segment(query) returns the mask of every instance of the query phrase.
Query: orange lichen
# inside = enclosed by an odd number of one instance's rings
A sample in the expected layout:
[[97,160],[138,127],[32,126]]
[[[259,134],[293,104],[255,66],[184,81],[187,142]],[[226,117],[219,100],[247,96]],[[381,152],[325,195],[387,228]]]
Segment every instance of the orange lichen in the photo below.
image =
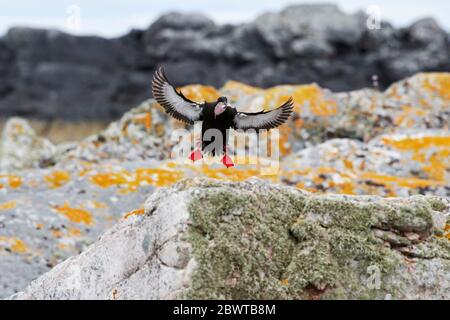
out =
[[62,243],[58,243],[57,246],[57,248],[61,250],[65,250],[68,249],[69,246],[66,244]]
[[428,161],[423,160],[427,165],[422,166],[422,170],[427,173],[429,177],[436,180],[443,181],[446,179],[446,173],[450,166],[450,149],[438,150],[436,151],[428,157]]
[[183,173],[180,171],[152,168],[137,168],[133,173],[126,170],[122,170],[117,172],[107,172],[95,174],[90,177],[90,181],[100,187],[105,188],[113,186],[119,186],[123,188],[124,192],[130,192],[135,191],[141,186],[146,184],[158,186],[158,187],[170,185],[178,181],[183,177]]
[[9,175],[8,180],[9,186],[14,189],[19,188],[22,184],[22,178],[18,176],[13,175]]
[[270,179],[274,180],[274,176],[269,176],[261,175],[261,171],[258,169],[247,169],[223,168],[218,169],[210,167],[211,166],[203,165],[199,171],[203,175],[210,178],[225,180],[236,181],[243,181],[251,177],[257,176],[261,178]]
[[294,110],[301,114],[308,111],[317,116],[329,116],[337,114],[337,105],[335,101],[326,97],[323,91],[319,86],[313,84],[311,85],[283,85],[270,88],[264,91],[264,109],[270,109],[280,105],[286,101],[290,97],[292,97],[294,101]]
[[431,179],[439,181],[446,181],[446,173],[450,167],[450,135],[446,136],[442,136],[407,137],[394,139],[390,138],[384,138],[383,141],[386,144],[399,150],[412,152],[411,160],[420,162],[423,170],[428,176]]
[[397,115],[394,119],[394,122],[396,126],[401,126],[410,127],[414,126],[415,122],[415,118],[420,117],[424,117],[429,113],[425,110],[419,108],[415,108],[407,105],[403,105],[405,106],[402,106],[402,112]]
[[251,86],[237,81],[230,80],[225,83],[225,84],[221,89],[221,91],[225,91],[236,92],[235,97],[230,97],[235,99],[242,95],[242,94],[247,95],[252,95],[261,92],[263,89],[256,87]]
[[68,205],[68,203],[63,204],[65,205],[59,206],[55,206],[53,207],[55,211],[62,214],[67,217],[70,221],[77,223],[83,223],[87,225],[91,225],[93,223],[93,219],[91,214],[86,210],[79,208],[73,208]]
[[[280,154],[282,155],[286,155],[290,154],[292,150],[289,141],[289,136],[290,138],[292,132],[292,128],[287,125],[283,125],[279,127],[280,133],[280,138],[279,142]],[[269,144],[271,143],[270,139]]]
[[99,201],[93,200],[91,200],[90,203],[95,209],[104,209],[108,208],[108,205],[105,203]]
[[177,167],[177,164],[174,162],[168,162],[167,164],[166,162],[166,166],[169,168],[173,168],[172,169]]
[[219,93],[214,87],[201,85],[189,85],[182,87],[178,88],[178,90],[182,92],[187,98],[193,101],[201,103],[205,101],[215,101],[220,95]]
[[43,229],[44,225],[45,224],[39,223],[36,224],[36,229],[39,230]]
[[445,237],[450,240],[450,224],[446,224],[444,234]]
[[27,252],[28,249],[24,241],[15,237],[10,237],[0,236],[0,246],[2,245],[6,247],[13,252],[22,254]]
[[346,168],[346,169],[353,170],[353,165],[352,161],[351,161],[347,159],[343,159],[343,162]]
[[396,148],[400,150],[419,150],[424,148],[428,148],[433,146],[440,147],[450,147],[450,136],[426,136],[422,137],[407,137],[399,139],[388,138],[386,137],[381,140],[386,144]]
[[446,73],[430,73],[425,75],[426,76],[423,82],[423,87],[446,101],[450,101],[450,74]]
[[351,181],[347,181],[339,184],[335,184],[339,187],[342,194],[347,194],[351,195],[355,194],[354,189],[354,185]]
[[126,219],[130,217],[130,216],[143,215],[145,213],[145,209],[143,208],[139,208],[141,209],[136,209],[129,212],[125,214],[124,218]]
[[10,133],[12,137],[13,137],[21,135],[25,132],[25,128],[22,125],[22,124],[15,122],[11,128],[11,129]]
[[[394,191],[395,187],[401,187],[411,189],[442,186],[447,183],[444,181],[429,179],[423,179],[412,177],[402,177],[383,175],[373,172],[356,171],[347,169],[340,171],[331,167],[318,167],[316,168],[304,168],[301,170],[296,170],[286,171],[282,173],[282,180],[289,183],[291,177],[303,176],[304,180],[300,182],[296,182],[296,187],[312,192],[330,190],[337,193],[346,194],[355,194],[357,190],[364,190],[366,194],[377,194],[381,191],[377,189],[382,186],[386,196],[396,196]],[[314,187],[305,187],[305,181],[311,181]],[[339,177],[339,179],[334,178]]]
[[68,233],[71,237],[72,236],[76,237],[81,235],[81,230],[76,228],[68,228]]
[[48,186],[53,189],[58,188],[66,184],[70,179],[70,175],[68,172],[64,171],[54,171],[50,174],[43,177]]
[[312,193],[318,193],[318,190],[314,188],[305,186],[306,185],[302,182],[300,182],[296,184],[296,187],[300,189],[305,190]]
[[14,209],[17,205],[16,201],[14,200],[10,200],[12,201],[8,201],[0,204],[0,210],[7,210]]
[[80,177],[83,177],[87,175],[92,169],[90,168],[84,168],[80,170],[78,174],[79,174]]
[[295,103],[301,105],[303,108],[308,105],[311,111],[314,115],[321,116],[326,116],[335,115],[337,112],[336,102],[330,99],[326,99],[323,93],[321,88],[314,84],[310,85],[300,86],[293,94],[293,96]]
[[448,223],[447,223],[444,228],[444,230],[442,234],[439,234],[435,235],[436,237],[441,238],[445,238],[449,240],[450,240],[450,224]]
[[137,116],[134,120],[135,122],[143,125],[147,130],[148,132],[152,126],[152,116],[151,112],[146,112],[145,114]]
[[283,286],[287,286],[289,283],[288,279],[283,279],[280,281]]
[[[22,184],[22,178],[16,175],[8,174],[4,174],[6,175],[0,175],[0,179],[6,179],[8,184],[10,188],[16,189],[19,188]],[[3,183],[2,186],[4,186]]]
[[56,229],[52,229],[50,230],[53,236],[53,237],[58,238],[64,237],[63,236],[63,232],[60,230]]

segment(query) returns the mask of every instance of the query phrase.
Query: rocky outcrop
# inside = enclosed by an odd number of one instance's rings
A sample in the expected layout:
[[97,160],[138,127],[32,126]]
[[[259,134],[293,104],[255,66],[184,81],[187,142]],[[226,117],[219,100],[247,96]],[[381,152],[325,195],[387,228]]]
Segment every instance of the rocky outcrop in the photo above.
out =
[[333,139],[319,145],[304,149],[286,158],[282,162],[281,179],[284,183],[314,192],[328,192],[350,194],[375,194],[385,196],[406,196],[414,194],[425,194],[445,196],[450,197],[450,164],[448,154],[450,150],[450,135],[448,131],[438,131],[427,130],[420,132],[410,132],[406,134],[388,134],[380,136],[367,143],[350,139]]
[[[183,124],[169,118],[153,100],[145,101],[109,125],[107,129],[80,142],[55,146],[46,139],[36,136],[24,119],[9,120],[2,138],[0,181],[0,298],[22,290],[33,280],[70,257],[84,252],[106,230],[124,217],[126,221],[135,221],[144,215],[144,202],[147,196],[159,188],[171,186],[184,178],[215,178],[223,183],[195,182],[194,189],[202,192],[221,184],[236,193],[252,184],[229,184],[230,181],[240,182],[256,176],[267,181],[257,182],[258,194],[264,190],[271,200],[279,191],[269,183],[280,183],[308,191],[307,199],[323,199],[326,203],[335,197],[351,207],[358,207],[364,199],[380,204],[383,213],[392,202],[404,205],[401,199],[391,200],[375,197],[408,197],[402,211],[414,210],[421,200],[436,197],[450,197],[450,182],[449,75],[443,72],[417,75],[394,84],[383,92],[372,90],[359,90],[346,93],[334,93],[315,85],[287,85],[264,89],[232,81],[219,89],[198,85],[186,86],[180,89],[192,100],[211,100],[222,94],[229,96],[233,104],[253,111],[271,108],[293,94],[295,101],[295,115],[288,123],[280,127],[280,160],[235,157],[236,168],[228,169],[222,166],[217,159],[208,157],[194,164],[185,157],[172,158],[172,153],[184,143],[170,138],[175,128],[185,128]],[[391,226],[385,228],[370,223],[378,238],[384,237],[399,243],[404,247],[418,237]],[[432,254],[436,248],[428,226],[424,235],[417,231],[422,244],[433,243],[421,253]],[[190,195],[185,182],[170,190],[176,194]],[[168,283],[175,285],[186,269],[181,268]],[[358,229],[354,235],[356,239],[369,237],[366,231]],[[322,228],[331,228],[320,221],[320,228],[313,227],[325,239]],[[269,220],[268,226],[259,225],[258,230],[265,232],[273,227]],[[171,290],[161,284],[161,295],[151,297],[161,297]],[[101,285],[103,298],[107,296],[107,281]],[[149,256],[151,249],[145,249],[147,253],[138,256],[137,261]],[[363,255],[357,258],[358,263],[372,260]],[[442,270],[439,264],[430,264],[426,268]],[[164,240],[157,230],[151,239]],[[158,196],[175,201],[165,191]],[[395,243],[390,246],[398,255],[401,250]],[[312,297],[319,291],[310,286]],[[270,203],[263,202],[269,215]],[[292,230],[291,225],[286,225],[280,230]],[[188,134],[195,137],[195,130],[189,129]],[[122,298],[134,296],[129,290],[129,295],[122,294]],[[349,196],[325,196],[331,193]],[[163,262],[171,266],[175,262],[167,260]],[[353,197],[368,194],[374,197]],[[449,225],[443,236],[448,237]]]
[[[0,268],[2,276],[0,278],[0,299],[21,290],[33,280],[69,257],[80,253],[121,217],[131,214],[139,214],[148,194],[154,191],[156,186],[151,177],[160,173],[167,178],[171,174],[162,169],[149,169],[144,166],[148,163],[113,166],[82,166],[78,163],[69,168],[35,169],[12,173],[0,173]],[[161,164],[157,163],[153,165],[156,168]]]
[[26,120],[18,118],[12,118],[7,122],[3,131],[0,143],[0,172],[2,171],[15,170],[29,168],[37,168],[54,164],[55,160],[56,148],[50,141],[44,138],[37,136]]
[[379,29],[367,29],[367,18],[363,13],[345,14],[333,5],[298,5],[289,7],[278,13],[267,13],[246,24],[238,25],[217,25],[206,17],[197,14],[189,15],[170,13],[161,17],[145,30],[135,30],[117,39],[105,39],[97,37],[78,37],[52,30],[13,28],[0,40],[0,71],[3,76],[0,80],[0,113],[3,117],[24,116],[48,119],[116,119],[132,106],[150,97],[150,80],[156,65],[165,65],[169,75],[176,85],[200,83],[221,87],[229,78],[257,86],[266,87],[282,83],[315,83],[336,91],[344,91],[373,86],[374,81],[383,89],[394,82],[421,71],[450,71],[449,36],[431,19],[421,20],[406,28],[396,29],[386,22],[382,22]]
[[313,195],[296,189],[273,185],[260,180],[237,183],[200,179],[187,179],[168,189],[161,189],[147,200],[144,213],[123,219],[80,255],[70,258],[33,282],[22,292],[15,295],[13,299],[173,299],[177,298],[218,299],[449,299],[450,243],[445,228],[450,211],[448,200],[435,197],[383,198],[372,196],[355,197],[334,195]]
[[[179,88],[187,97],[195,101],[213,100],[222,95],[229,96],[231,104],[243,111],[256,112],[262,109],[269,110],[283,103],[291,95],[294,100],[294,114],[285,125],[280,127],[281,142],[280,146],[282,157],[306,148],[314,146],[334,138],[349,138],[367,142],[383,134],[395,134],[399,133],[412,134],[431,129],[441,130],[445,133],[449,130],[446,126],[450,121],[450,73],[422,73],[395,83],[383,92],[367,89],[358,90],[342,93],[336,93],[315,84],[303,85],[283,85],[264,89],[229,80],[222,88],[218,89],[208,86],[190,85]],[[107,130],[80,143],[76,152],[71,152],[70,157],[99,161],[103,159],[120,158],[130,160],[138,158],[168,158],[175,145],[170,136],[174,128],[189,128],[167,116],[163,110],[154,100],[150,99],[129,111],[118,121],[112,123]]]

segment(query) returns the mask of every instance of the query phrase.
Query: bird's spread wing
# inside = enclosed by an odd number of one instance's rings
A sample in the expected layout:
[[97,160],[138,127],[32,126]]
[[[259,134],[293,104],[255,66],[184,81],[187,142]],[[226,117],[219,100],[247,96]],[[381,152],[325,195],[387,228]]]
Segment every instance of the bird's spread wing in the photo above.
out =
[[181,92],[176,90],[169,82],[162,68],[158,68],[154,74],[152,84],[153,95],[156,100],[165,110],[165,111],[176,119],[192,124],[196,121],[200,120],[202,111],[202,105],[192,101],[185,97]]
[[253,129],[257,130],[262,129],[271,129],[277,127],[285,122],[289,117],[292,112],[293,108],[293,101],[291,97],[284,104],[277,108],[273,110],[269,111],[263,111],[255,113],[250,113],[238,112],[235,116],[234,121],[235,129],[239,129],[246,130]]

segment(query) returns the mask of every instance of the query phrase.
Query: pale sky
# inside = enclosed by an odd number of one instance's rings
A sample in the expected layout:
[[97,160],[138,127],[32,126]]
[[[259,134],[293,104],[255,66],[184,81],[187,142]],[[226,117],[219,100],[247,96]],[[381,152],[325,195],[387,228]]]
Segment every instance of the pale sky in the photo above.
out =
[[[200,12],[210,17],[218,23],[238,23],[252,20],[259,14],[269,11],[279,11],[289,4],[300,3],[322,3],[327,1],[315,0],[302,1],[290,0],[229,0],[225,1],[213,0],[120,0],[43,0],[39,1],[21,0],[0,0],[0,36],[13,26],[23,26],[53,28],[76,34],[99,35],[109,37],[121,36],[132,28],[146,28],[158,17],[162,14],[171,11],[188,12]],[[365,11],[368,7],[377,6],[382,19],[389,21],[396,26],[405,26],[418,19],[427,16],[433,16],[443,28],[450,30],[450,0],[434,0],[430,1],[416,0],[336,0],[332,2],[337,4],[345,11],[350,13],[360,10]]]

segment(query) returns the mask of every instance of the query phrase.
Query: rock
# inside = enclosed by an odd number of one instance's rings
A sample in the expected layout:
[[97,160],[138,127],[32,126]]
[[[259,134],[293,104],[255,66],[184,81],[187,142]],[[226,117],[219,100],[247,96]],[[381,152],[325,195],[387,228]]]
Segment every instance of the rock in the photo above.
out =
[[349,139],[333,139],[319,145],[304,149],[284,159],[281,163],[281,180],[285,183],[314,192],[328,192],[350,194],[376,194],[386,196],[403,196],[417,194],[437,195],[450,197],[450,165],[448,158],[450,135],[448,131],[435,131],[429,130],[412,132],[401,134],[388,134],[380,136],[367,143]]
[[[255,179],[240,183],[234,183],[203,179],[187,179],[167,189],[161,189],[146,201],[145,214],[123,219],[80,255],[72,257],[31,283],[25,290],[11,297],[13,299],[171,299],[182,298],[205,299],[386,299],[449,299],[450,248],[449,240],[434,234],[433,215],[449,216],[449,202],[435,197],[386,198],[367,196],[314,195],[295,189],[274,185]],[[414,232],[420,237],[411,237]]]
[[49,166],[54,164],[55,160],[56,147],[48,140],[37,136],[26,120],[19,118],[11,118],[6,124],[2,134],[2,139],[0,143],[0,171],[13,170],[28,168],[37,168]]
[[[133,30],[122,37],[111,39],[87,36],[78,37],[58,31],[27,28],[13,28],[0,39],[0,70],[4,76],[0,81],[0,111],[3,117],[24,116],[49,120],[55,119],[82,120],[116,120],[131,107],[151,97],[150,81],[155,68],[160,65],[166,66],[170,79],[178,86],[194,83],[200,83],[220,87],[230,79],[265,88],[283,83],[317,83],[322,87],[339,92],[374,87],[384,89],[396,81],[423,71],[450,71],[449,36],[433,19],[423,19],[406,28],[397,29],[383,20],[379,29],[369,30],[366,25],[367,18],[363,13],[347,14],[334,5],[300,5],[290,6],[280,12],[267,13],[246,24],[234,25],[218,25],[208,18],[199,14],[170,13],[162,16],[145,30]],[[378,79],[374,85],[373,76]]]
[[272,87],[264,90],[235,82],[229,82],[219,90],[221,94],[230,97],[233,104],[242,108],[246,111],[258,111],[262,109],[271,109],[282,104],[291,95],[294,100],[294,115],[286,126],[281,127],[282,142],[281,151],[285,154],[318,144],[333,138],[351,138],[361,140],[366,142],[383,133],[392,133],[404,130],[423,129],[438,129],[445,128],[450,121],[450,98],[448,90],[450,81],[450,73],[429,73],[419,74],[395,83],[383,92],[367,89],[338,93],[334,93],[315,84],[305,85],[285,85]]
[[[139,70],[130,70],[127,61],[137,59],[138,51],[133,44],[125,38],[114,39],[110,40],[97,37],[77,37],[53,30],[46,30],[26,28],[12,28],[2,39],[13,55],[8,62],[12,71],[10,89],[0,96],[0,107],[3,116],[26,116],[43,119],[52,119],[59,118],[75,120],[100,119],[111,119],[119,116],[130,107],[126,103],[137,103],[144,100],[147,95],[144,86],[144,82],[147,77],[143,78]],[[129,93],[123,97],[125,88]],[[95,105],[95,108],[85,107]]]
[[144,102],[123,115],[119,120],[110,124],[107,129],[86,139],[72,148],[61,154],[59,162],[63,167],[65,163],[71,165],[74,159],[98,163],[103,161],[112,159],[124,161],[134,161],[138,159],[164,159],[169,157],[170,153],[170,136],[172,128],[172,124],[167,114],[153,100]]
[[421,71],[438,70],[447,70],[445,59],[450,58],[449,51],[444,49],[448,47],[448,37],[445,31],[440,28],[436,21],[430,18],[425,18],[413,23],[407,30],[400,30],[396,33],[405,40],[406,45],[414,49],[402,53],[386,52],[384,55],[385,59],[379,59],[381,68],[390,71],[389,78],[394,79],[403,78],[409,74]]
[[74,163],[70,166],[36,170],[29,170],[12,173],[0,173],[0,268],[2,275],[0,279],[0,298],[5,297],[23,289],[27,284],[57,264],[74,255],[78,254],[94,241],[120,218],[129,215],[138,215],[142,213],[145,199],[157,186],[164,186],[180,179],[177,172],[172,172],[170,168],[163,169],[160,162],[152,163],[148,161],[117,164],[112,163],[95,166],[82,161]]
[[313,50],[320,46],[322,41],[322,46],[329,46],[326,50],[329,56],[342,46],[350,47],[358,43],[365,29],[365,20],[364,16],[359,14],[351,15],[345,14],[339,10],[337,6],[329,4],[323,5],[298,5],[290,6],[278,13],[268,13],[258,17],[255,21],[255,25],[262,38],[270,47],[273,53],[276,58],[288,58],[290,54],[289,49],[293,46],[294,52],[299,53],[299,42],[296,43],[291,41],[298,39],[303,40],[303,47],[301,51]]
[[[449,129],[449,74],[445,73],[417,74],[394,84],[383,92],[369,89],[338,93],[334,93],[315,84],[303,85],[285,85],[264,89],[229,80],[221,89],[202,85],[190,85],[179,88],[188,98],[196,101],[213,100],[222,95],[229,96],[232,104],[245,111],[256,111],[273,108],[292,95],[295,100],[295,114],[287,124],[280,127],[280,158],[234,157],[236,167],[226,169],[217,157],[204,157],[203,161],[192,163],[185,155],[175,156],[180,148],[188,144],[188,151],[192,148],[191,142],[171,138],[176,129],[183,129],[188,138],[198,138],[199,124],[191,129],[167,116],[158,104],[150,99],[129,111],[103,131],[82,141],[55,145],[35,136],[24,120],[14,119],[8,123],[2,144],[8,146],[0,159],[8,165],[0,175],[0,297],[6,297],[18,291],[65,259],[85,251],[108,228],[121,219],[133,221],[144,215],[144,202],[147,196],[159,188],[171,186],[184,178],[212,178],[224,181],[216,184],[194,180],[181,183],[168,191],[176,195],[183,190],[183,199],[171,199],[165,190],[157,196],[182,203],[190,192],[203,194],[207,186],[229,188],[237,195],[254,183],[273,201],[286,188],[269,186],[271,182],[294,186],[315,194],[306,196],[327,202],[332,198],[360,203],[364,198],[376,203],[394,202],[402,206],[404,201],[413,208],[422,208],[421,195],[426,195],[432,209],[429,217],[405,224],[389,220],[374,224],[370,238],[387,250],[410,257],[428,257],[425,268],[442,269],[442,263],[433,259],[438,249],[428,242],[432,239],[448,239],[450,230],[445,201],[432,199],[450,197]],[[182,277],[183,287],[191,278],[186,268],[195,268],[190,262],[196,245],[182,238],[159,247],[159,259],[154,266],[164,265],[159,272],[176,269],[167,283],[155,297],[175,296],[171,288],[179,286]],[[246,214],[252,214],[253,207],[226,209],[218,222],[201,219],[209,225],[220,225],[226,234],[236,219],[247,219]],[[146,271],[141,271],[135,278],[124,280],[123,287],[132,282],[140,286],[146,285]],[[313,297],[329,287],[320,281],[306,291]],[[224,280],[227,285],[237,285],[242,277],[238,269]],[[137,293],[111,288],[111,297],[136,297]],[[147,253],[152,251],[152,240],[159,239],[159,230],[142,243]],[[264,233],[274,225],[270,221],[268,226],[258,225],[254,234]],[[312,228],[322,234],[328,219]],[[276,229],[284,236],[294,222]],[[369,237],[365,232],[357,230],[350,238]],[[355,260],[363,264],[374,257],[364,255]],[[267,181],[238,183],[256,176]],[[271,203],[257,200],[269,211],[274,207]],[[212,209],[205,205],[205,213],[217,218]],[[406,197],[393,200],[385,200],[375,196]],[[188,192],[184,185],[194,184],[194,189]],[[230,146],[230,152],[246,147]],[[360,196],[330,196],[334,193]],[[303,231],[296,233],[296,237],[306,237]],[[371,274],[377,268],[366,266]],[[326,270],[334,274],[337,270],[333,267]],[[259,287],[251,283],[246,290]],[[419,212],[405,207],[404,212]],[[231,138],[239,137],[240,133],[232,133]],[[252,243],[258,243],[255,239],[244,238]],[[298,219],[300,210],[291,216]],[[384,203],[380,212],[387,211]],[[245,275],[257,267],[250,267]],[[292,294],[282,290],[278,294]],[[143,287],[142,294],[150,292]],[[145,257],[138,255],[137,262]],[[69,268],[68,272],[79,272]]]
[[421,45],[428,45],[433,44],[440,45],[445,45],[447,35],[439,26],[435,20],[431,18],[424,18],[414,23],[410,26],[408,34],[410,41],[416,44]]

